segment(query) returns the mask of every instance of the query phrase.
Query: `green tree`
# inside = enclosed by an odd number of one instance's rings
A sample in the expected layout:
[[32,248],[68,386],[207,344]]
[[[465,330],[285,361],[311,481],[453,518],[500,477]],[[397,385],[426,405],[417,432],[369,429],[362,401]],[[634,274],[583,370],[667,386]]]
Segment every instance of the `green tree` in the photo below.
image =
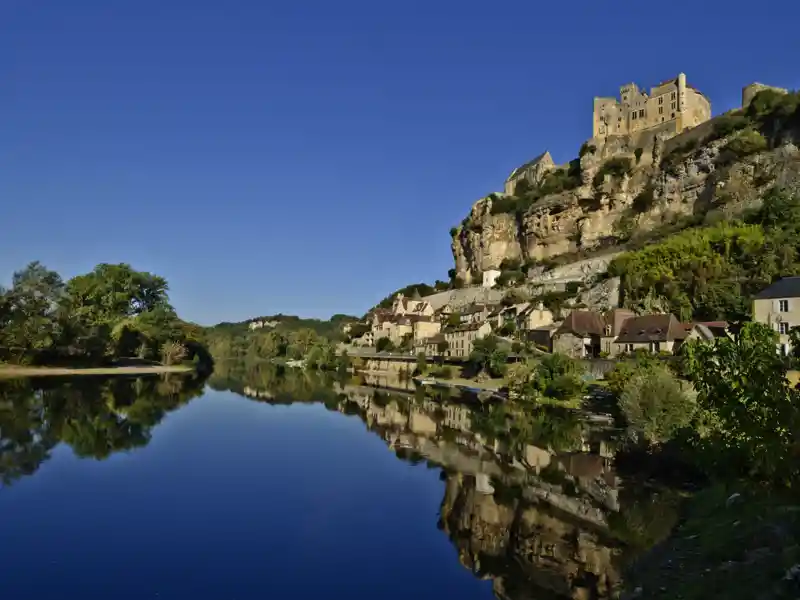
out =
[[627,382],[619,398],[620,409],[625,417],[632,432],[650,444],[663,443],[670,439],[680,430],[689,426],[693,418],[696,406],[693,396],[668,369],[659,365],[638,368]]
[[388,337],[384,337],[379,339],[376,343],[376,348],[377,352],[392,352],[395,348],[394,344]]
[[498,338],[492,335],[478,339],[473,342],[473,349],[469,357],[469,361],[477,371],[483,371],[493,377],[501,377],[505,372],[506,364],[508,357],[508,351],[500,346]]
[[746,323],[734,339],[718,338],[713,344],[689,342],[685,350],[685,369],[698,393],[697,399],[700,407],[710,412],[717,427],[700,446],[710,452],[711,468],[720,468],[725,465],[740,469],[750,476],[788,484],[798,473],[796,436],[799,429],[800,392],[790,387],[786,377],[787,361],[776,352],[777,333],[768,326],[758,323]]

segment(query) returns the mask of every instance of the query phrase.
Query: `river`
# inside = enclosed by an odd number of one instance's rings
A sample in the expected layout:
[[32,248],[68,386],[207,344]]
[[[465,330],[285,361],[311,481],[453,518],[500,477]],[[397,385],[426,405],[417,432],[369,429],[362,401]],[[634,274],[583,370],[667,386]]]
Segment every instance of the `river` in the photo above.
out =
[[178,376],[17,380],[0,382],[0,597],[16,600],[60,599],[130,599],[397,598],[522,599],[612,597],[621,584],[625,564],[668,532],[676,520],[677,493],[629,480],[615,472],[613,439],[568,414],[549,412],[511,423],[468,398],[432,397],[416,392],[375,390],[361,381],[331,381],[300,373],[281,374],[267,368],[222,370],[207,382]]

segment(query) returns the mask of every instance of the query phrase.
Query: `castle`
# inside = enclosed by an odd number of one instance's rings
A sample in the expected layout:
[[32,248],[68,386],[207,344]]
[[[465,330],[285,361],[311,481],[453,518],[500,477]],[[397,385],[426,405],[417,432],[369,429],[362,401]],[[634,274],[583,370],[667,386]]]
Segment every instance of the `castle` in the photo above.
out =
[[675,135],[688,128],[693,127],[711,118],[711,106],[709,100],[695,88],[686,82],[686,74],[680,73],[676,78],[665,81],[652,88],[649,94],[633,83],[626,84],[620,88],[620,98],[594,97],[593,124],[593,138],[603,138],[612,135],[630,135],[647,129],[658,128]]

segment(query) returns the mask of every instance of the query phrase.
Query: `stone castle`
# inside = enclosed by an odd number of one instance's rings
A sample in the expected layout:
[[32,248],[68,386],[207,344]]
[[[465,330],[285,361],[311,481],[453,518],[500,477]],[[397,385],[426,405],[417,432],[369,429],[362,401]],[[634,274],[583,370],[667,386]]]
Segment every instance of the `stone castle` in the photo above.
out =
[[680,73],[677,77],[660,83],[651,89],[649,94],[632,82],[620,87],[620,98],[595,97],[593,115],[593,138],[602,138],[612,135],[630,135],[647,129],[658,128],[673,134],[677,134],[690,127],[694,127],[711,118],[711,106],[709,100],[698,90],[686,82],[686,74]]

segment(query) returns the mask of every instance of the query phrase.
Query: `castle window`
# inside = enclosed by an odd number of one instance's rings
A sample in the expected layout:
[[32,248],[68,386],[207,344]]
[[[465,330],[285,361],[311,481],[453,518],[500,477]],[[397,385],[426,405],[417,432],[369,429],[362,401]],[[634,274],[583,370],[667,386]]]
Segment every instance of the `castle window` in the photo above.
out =
[[639,111],[639,117],[641,118],[645,117],[644,116],[645,111],[642,109],[640,110]]
[[637,116],[636,112],[634,111],[631,115],[631,119],[634,120],[636,120]]
[[676,109],[676,102],[672,102],[671,105],[671,109],[674,110]]
[[676,97],[676,92],[672,92],[671,94],[671,98],[673,101]]
[[658,108],[659,114],[663,114],[663,107],[660,107]]
[[659,102],[658,102],[659,104],[663,104],[663,100],[664,100],[663,96],[661,97],[659,97]]

